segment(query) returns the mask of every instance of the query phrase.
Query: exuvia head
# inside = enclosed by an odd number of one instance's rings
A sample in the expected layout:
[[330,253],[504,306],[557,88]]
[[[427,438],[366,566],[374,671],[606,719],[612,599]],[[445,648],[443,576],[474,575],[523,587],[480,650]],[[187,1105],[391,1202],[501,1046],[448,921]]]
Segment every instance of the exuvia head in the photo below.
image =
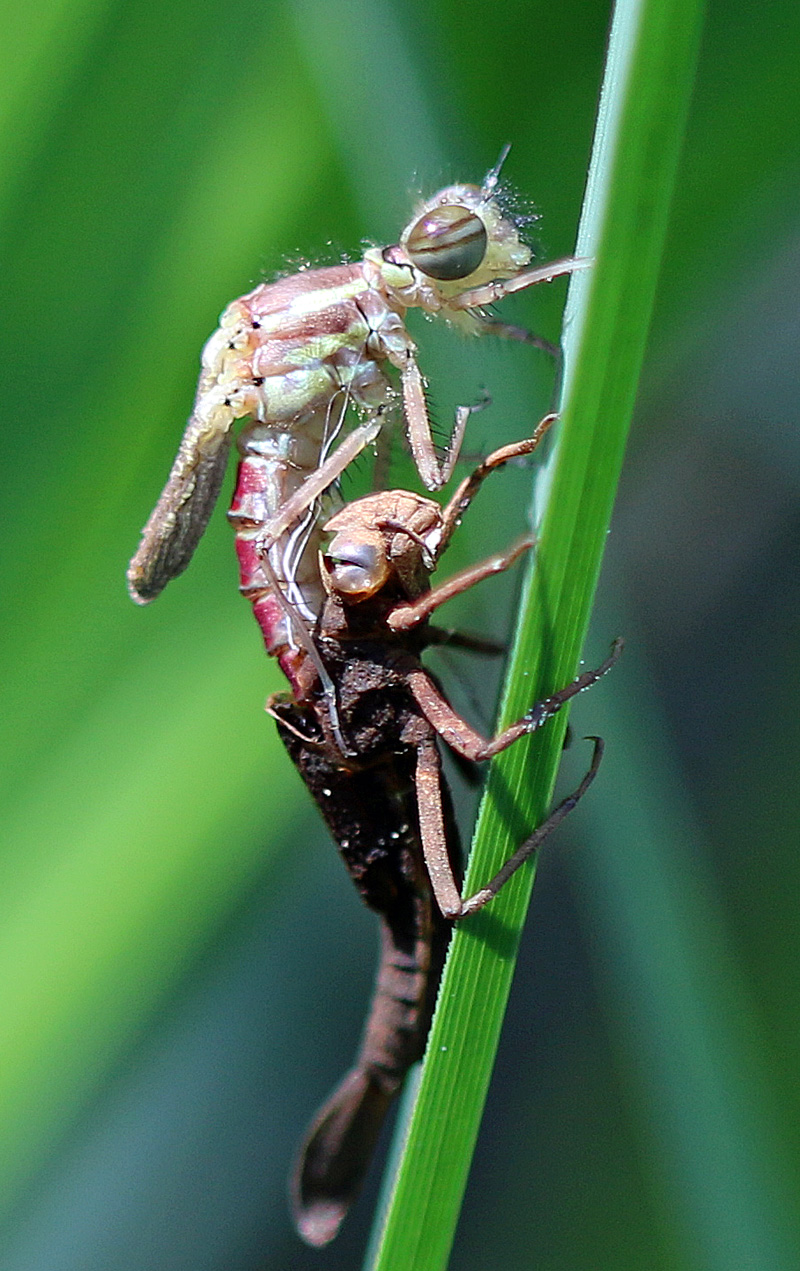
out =
[[335,535],[321,557],[323,580],[328,591],[355,601],[366,599],[377,593],[388,580],[391,570],[384,537],[380,531],[364,528],[359,530],[345,529]]
[[436,502],[407,491],[386,491],[366,496],[343,508],[328,521],[324,529],[332,535],[331,541],[320,556],[321,575],[328,594],[337,594],[349,604],[357,604],[374,596],[388,584],[410,599],[418,595],[435,566],[442,535],[441,509]]

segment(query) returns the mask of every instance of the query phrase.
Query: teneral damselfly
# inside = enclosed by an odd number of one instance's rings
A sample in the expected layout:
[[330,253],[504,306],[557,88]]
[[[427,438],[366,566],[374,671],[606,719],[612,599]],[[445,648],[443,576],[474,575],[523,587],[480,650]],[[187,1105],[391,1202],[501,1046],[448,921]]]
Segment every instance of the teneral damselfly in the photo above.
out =
[[[252,600],[267,647],[290,673],[297,648],[309,645],[308,633],[323,599],[317,566],[321,492],[331,486],[351,458],[373,439],[390,406],[400,400],[410,446],[423,484],[435,490],[450,478],[471,409],[460,406],[447,454],[440,460],[434,448],[416,346],[404,323],[410,307],[443,319],[468,335],[492,334],[543,344],[524,330],[492,319],[482,310],[507,295],[566,274],[589,263],[568,258],[530,269],[531,251],[519,236],[522,219],[504,210],[498,179],[504,153],[481,185],[450,185],[419,205],[395,246],[368,248],[360,262],[308,270],[257,287],[228,306],[204,350],[196,400],[173,467],[127,573],[132,599],[146,604],[187,566],[208,522],[222,482],[235,421],[246,420],[237,442],[242,455],[231,517],[236,525],[242,590]],[[347,444],[334,448],[350,405],[363,417]]]

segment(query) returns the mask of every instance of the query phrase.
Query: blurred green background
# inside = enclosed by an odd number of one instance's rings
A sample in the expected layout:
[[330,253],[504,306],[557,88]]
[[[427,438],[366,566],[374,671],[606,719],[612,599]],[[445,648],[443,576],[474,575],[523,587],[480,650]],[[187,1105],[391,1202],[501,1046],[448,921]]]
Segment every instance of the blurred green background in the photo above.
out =
[[[283,1180],[303,1124],[351,1059],[371,982],[376,935],[260,706],[281,681],[240,598],[224,496],[190,571],[145,612],[126,599],[123,571],[169,468],[193,394],[200,348],[227,301],[294,262],[326,263],[396,237],[415,195],[455,179],[477,180],[511,140],[506,177],[543,215],[533,230],[541,257],[568,254],[574,241],[608,26],[607,4],[414,1],[155,5],[152,0],[45,0],[31,13],[4,6],[0,100],[0,262],[5,514],[2,526],[2,885],[0,889],[0,1208],[4,1271],[237,1271],[358,1266],[375,1198],[375,1177],[336,1245],[320,1255],[302,1248],[287,1223]],[[545,854],[452,1265],[557,1271],[773,1271],[800,1265],[797,1216],[800,1157],[798,998],[798,530],[800,9],[785,0],[764,6],[712,3],[635,427],[587,656],[595,661],[619,631],[629,639],[624,661],[573,713],[574,733],[603,732],[609,755],[591,796]],[[547,404],[552,370],[540,354],[417,326],[436,417],[445,429],[455,404],[490,390],[494,404],[471,421],[470,452],[524,435]],[[485,489],[448,560],[448,570],[509,541],[526,526],[527,475],[519,470]],[[438,666],[458,704],[488,729],[493,709],[486,668],[456,655]],[[507,629],[512,579],[479,588],[455,620],[496,636]],[[506,303],[504,312],[555,339],[564,284]],[[574,784],[587,749],[577,741],[565,760],[564,784]],[[364,487],[366,470],[348,478],[347,496]],[[402,457],[393,479],[414,481]]]

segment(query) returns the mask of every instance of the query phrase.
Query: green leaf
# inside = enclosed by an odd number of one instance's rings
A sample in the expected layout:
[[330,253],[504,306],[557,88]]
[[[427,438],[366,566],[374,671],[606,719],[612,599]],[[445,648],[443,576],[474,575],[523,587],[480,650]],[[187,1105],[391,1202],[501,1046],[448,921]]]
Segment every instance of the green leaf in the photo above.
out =
[[[573,278],[565,318],[566,373],[560,440],[551,475],[535,568],[526,591],[500,721],[502,727],[575,674],[586,631],[630,421],[647,334],[697,54],[702,8],[698,0],[621,0],[615,14],[576,254],[594,258],[594,268]],[[525,866],[489,907],[457,928],[448,960],[416,1106],[375,1266],[380,1271],[429,1271],[446,1266],[487,1089],[533,879],[533,870]],[[539,735],[510,749],[492,768],[479,819],[466,882],[468,894],[488,879],[544,814],[552,793],[566,725],[564,712]]]

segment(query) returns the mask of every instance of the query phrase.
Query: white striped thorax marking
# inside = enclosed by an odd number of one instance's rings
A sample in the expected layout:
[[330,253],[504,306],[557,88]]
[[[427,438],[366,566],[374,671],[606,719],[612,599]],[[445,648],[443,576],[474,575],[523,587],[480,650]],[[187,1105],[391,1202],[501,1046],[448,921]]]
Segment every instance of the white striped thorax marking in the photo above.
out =
[[[132,599],[146,604],[186,567],[207,524],[223,478],[234,422],[245,421],[237,443],[243,459],[231,516],[237,528],[242,590],[256,603],[280,586],[282,594],[260,620],[270,652],[295,644],[291,611],[311,625],[324,596],[317,563],[321,492],[336,483],[346,462],[373,439],[389,407],[400,397],[411,449],[423,484],[433,491],[450,479],[470,409],[459,408],[452,440],[444,460],[435,453],[415,344],[404,325],[407,309],[417,307],[473,335],[489,333],[538,342],[524,331],[487,318],[481,310],[510,293],[568,273],[589,263],[568,258],[530,270],[531,251],[519,235],[520,219],[504,212],[498,192],[499,163],[480,185],[457,184],[445,188],[418,206],[396,245],[369,248],[359,262],[308,270],[258,287],[228,305],[204,349],[196,400],[168,481],[143,533],[141,544],[127,572]],[[347,448],[337,443],[349,405],[362,419]],[[399,392],[387,371],[399,371]],[[286,522],[286,508],[292,508],[293,524]]]

